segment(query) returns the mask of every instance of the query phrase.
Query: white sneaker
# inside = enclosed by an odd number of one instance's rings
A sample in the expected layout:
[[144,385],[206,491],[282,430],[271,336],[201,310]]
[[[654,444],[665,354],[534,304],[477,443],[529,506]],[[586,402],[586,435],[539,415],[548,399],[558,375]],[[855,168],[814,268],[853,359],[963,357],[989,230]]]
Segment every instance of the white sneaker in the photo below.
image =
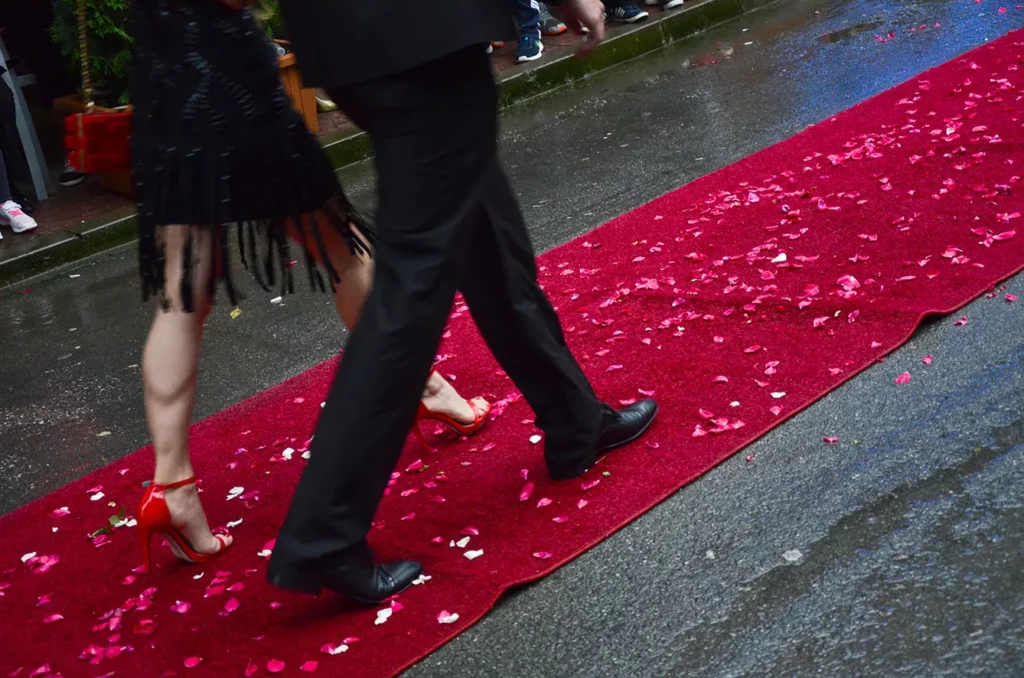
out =
[[33,230],[38,226],[34,219],[23,212],[20,205],[11,200],[9,200],[0,205],[0,225],[9,225],[15,233],[23,233]]

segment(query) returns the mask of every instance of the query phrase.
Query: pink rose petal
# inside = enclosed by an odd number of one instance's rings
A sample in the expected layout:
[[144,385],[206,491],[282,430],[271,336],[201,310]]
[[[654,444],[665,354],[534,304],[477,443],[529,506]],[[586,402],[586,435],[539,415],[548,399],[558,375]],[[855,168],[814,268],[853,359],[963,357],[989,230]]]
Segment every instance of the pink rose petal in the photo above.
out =
[[199,657],[190,657],[184,660],[184,666],[189,669],[194,668],[200,664],[203,660]]
[[443,610],[438,613],[437,618],[438,623],[443,624],[450,624],[454,623],[459,620],[459,615],[457,613],[453,613],[446,610]]
[[59,614],[52,614],[43,619],[43,623],[48,624],[59,621],[63,620],[65,618]]
[[268,662],[266,668],[268,672],[274,674],[281,673],[285,668],[285,662],[273,659]]
[[546,497],[539,500],[537,504],[537,508],[542,508],[551,504],[552,500]]
[[560,524],[568,521],[568,517],[563,515],[564,516],[558,516],[552,519],[554,523],[555,522]]
[[522,502],[528,501],[532,493],[534,488],[534,484],[532,481],[528,481],[523,487],[519,495],[519,501]]
[[931,365],[933,362],[933,357],[930,355],[928,355],[923,358],[922,357],[922,362],[927,365]]
[[533,553],[533,556],[538,559],[543,560],[550,559],[553,555],[549,552],[540,551],[542,552],[537,552]]
[[310,660],[303,663],[300,667],[300,671],[307,672],[311,673],[316,671],[318,667],[318,662]]
[[583,491],[587,491],[597,486],[600,482],[600,478],[594,480],[582,483],[581,488]]
[[834,436],[825,436],[823,439],[825,443],[832,444],[839,442],[839,438]]
[[472,526],[466,526],[461,532],[462,535],[469,536],[479,536],[480,533],[478,529]]
[[964,326],[968,324],[968,320],[966,316],[962,316],[960,319],[956,320],[953,324],[956,326]]
[[1018,300],[1018,296],[1015,295],[1008,292],[1005,296],[1007,302],[1013,302]]
[[190,603],[182,601],[176,601],[175,605],[172,605],[170,609],[174,612],[181,614],[184,614],[188,612],[191,606]]
[[225,604],[223,610],[223,614],[226,615],[231,613],[237,610],[240,606],[240,602],[235,598],[230,598]]
[[895,379],[893,383],[900,385],[905,384],[911,381],[912,377],[909,372],[904,372]]
[[251,678],[258,670],[258,665],[250,661],[247,665],[244,674],[247,678]]
[[406,468],[406,472],[413,472],[418,471],[424,468],[424,464],[423,464],[422,460],[417,459],[417,460],[413,462]]

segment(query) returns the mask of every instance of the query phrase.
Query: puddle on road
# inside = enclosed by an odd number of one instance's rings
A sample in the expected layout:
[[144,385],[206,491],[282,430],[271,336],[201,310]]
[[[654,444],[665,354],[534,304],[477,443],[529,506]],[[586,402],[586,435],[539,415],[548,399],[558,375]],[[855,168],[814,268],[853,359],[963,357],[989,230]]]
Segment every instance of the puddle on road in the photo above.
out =
[[862,23],[858,24],[820,36],[818,41],[822,44],[830,44],[837,43],[862,33],[875,30],[881,26],[882,22],[872,22],[868,23]]

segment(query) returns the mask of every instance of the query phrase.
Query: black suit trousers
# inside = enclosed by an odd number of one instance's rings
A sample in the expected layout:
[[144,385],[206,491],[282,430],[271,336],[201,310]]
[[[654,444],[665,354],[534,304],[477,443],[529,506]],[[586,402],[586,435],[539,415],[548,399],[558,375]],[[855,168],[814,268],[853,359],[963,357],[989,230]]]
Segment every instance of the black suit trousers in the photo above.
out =
[[534,255],[520,209],[497,158],[497,90],[483,44],[393,76],[328,90],[333,100],[371,137],[379,179],[378,243],[373,289],[349,342],[314,435],[311,454],[273,553],[271,567],[295,570],[325,562],[365,538],[407,437],[457,290],[461,291],[484,340],[536,413],[537,426],[546,433],[545,459],[554,477],[577,476],[593,463],[601,418],[600,403],[566,344],[557,315],[537,283]]

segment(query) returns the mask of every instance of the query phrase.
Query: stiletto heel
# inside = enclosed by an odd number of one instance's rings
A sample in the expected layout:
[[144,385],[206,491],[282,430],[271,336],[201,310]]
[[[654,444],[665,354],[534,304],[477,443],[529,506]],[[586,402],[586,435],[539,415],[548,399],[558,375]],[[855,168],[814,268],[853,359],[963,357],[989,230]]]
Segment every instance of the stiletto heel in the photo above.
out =
[[192,477],[177,482],[165,485],[150,483],[143,496],[136,517],[142,546],[144,571],[148,574],[151,570],[151,540],[154,533],[159,533],[166,537],[171,550],[178,559],[191,563],[200,563],[208,561],[224,552],[230,544],[225,535],[214,535],[219,544],[218,551],[209,554],[197,552],[183,534],[182,528],[173,524],[167,504],[165,494],[167,490],[179,489],[196,483],[196,479]]
[[[431,452],[435,451],[427,442],[421,428],[421,423],[425,421],[434,421],[442,424],[458,434],[464,436],[471,436],[478,432],[484,425],[491,410],[491,406],[488,402],[485,407],[481,407],[474,400],[466,401],[474,413],[474,421],[468,424],[464,424],[447,415],[430,411],[421,401],[414,421],[413,432],[420,445],[427,451]],[[433,369],[431,376],[437,372]]]
[[152,531],[148,529],[140,529],[140,540],[143,558],[143,569],[145,574],[151,574],[151,545]]

